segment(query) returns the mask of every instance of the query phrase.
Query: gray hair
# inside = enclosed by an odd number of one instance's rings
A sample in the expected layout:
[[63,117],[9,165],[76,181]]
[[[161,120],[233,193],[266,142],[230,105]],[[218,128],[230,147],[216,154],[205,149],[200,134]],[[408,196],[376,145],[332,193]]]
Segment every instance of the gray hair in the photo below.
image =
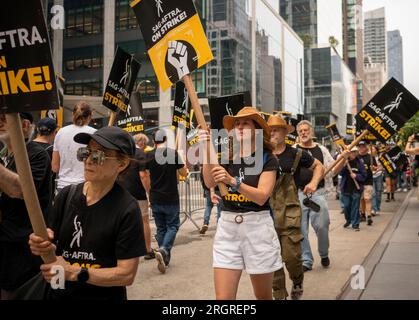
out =
[[143,142],[144,144],[148,144],[149,142],[149,137],[148,139],[147,135],[140,133],[141,134],[137,134],[133,136],[135,143],[138,144],[139,142]]
[[297,133],[299,129],[302,125],[306,125],[309,126],[312,130],[313,132],[314,130],[314,128],[311,122],[307,120],[301,120],[303,121],[299,122],[296,129],[297,129]]

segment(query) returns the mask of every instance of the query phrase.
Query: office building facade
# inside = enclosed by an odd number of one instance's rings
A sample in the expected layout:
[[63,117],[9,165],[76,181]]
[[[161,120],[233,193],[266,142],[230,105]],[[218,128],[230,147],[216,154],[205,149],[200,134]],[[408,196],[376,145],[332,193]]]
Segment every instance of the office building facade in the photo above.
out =
[[346,112],[352,112],[356,106],[356,87],[355,76],[342,60],[343,54],[343,8],[342,1],[308,0],[280,0],[280,12],[283,17],[303,40],[305,47],[305,99],[304,108],[306,117],[314,124],[318,141],[324,140],[328,135],[325,126],[335,122],[342,131],[346,122]]
[[388,78],[390,79],[393,77],[401,83],[403,84],[404,82],[403,47],[403,39],[401,35],[399,30],[396,30],[387,32],[388,36]]

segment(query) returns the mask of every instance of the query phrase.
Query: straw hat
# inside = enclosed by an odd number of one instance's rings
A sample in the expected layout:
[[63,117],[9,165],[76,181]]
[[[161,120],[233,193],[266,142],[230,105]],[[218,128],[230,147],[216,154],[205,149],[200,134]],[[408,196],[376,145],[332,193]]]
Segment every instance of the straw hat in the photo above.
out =
[[289,134],[295,131],[295,127],[291,125],[287,124],[287,123],[283,118],[278,115],[273,115],[275,116],[271,116],[268,121],[268,126],[272,128],[273,127],[278,127],[287,129],[287,134]]
[[267,123],[256,109],[252,107],[245,107],[239,111],[236,116],[230,116],[228,115],[224,116],[223,121],[224,128],[230,131],[231,130],[233,129],[235,121],[238,119],[250,119],[256,122],[263,130],[265,135],[270,135],[271,130]]

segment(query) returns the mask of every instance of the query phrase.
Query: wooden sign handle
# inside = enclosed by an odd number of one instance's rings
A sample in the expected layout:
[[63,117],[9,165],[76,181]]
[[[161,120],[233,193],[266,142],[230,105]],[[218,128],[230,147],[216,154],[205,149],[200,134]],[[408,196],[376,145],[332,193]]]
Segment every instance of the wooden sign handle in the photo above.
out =
[[[186,75],[182,78],[187,89],[192,106],[198,123],[203,130],[208,130],[208,126],[207,126],[204,115],[201,108],[193,83],[190,75]],[[208,157],[210,165],[218,165],[217,156],[212,142],[208,142],[209,148],[207,148]],[[225,184],[219,182],[218,186],[222,197],[228,195],[228,190]]]
[[[14,113],[12,114],[6,114],[7,121],[17,170],[24,199],[34,233],[44,239],[48,239],[48,235],[46,226],[41,209],[35,187],[30,166],[21,125],[21,120],[19,114]],[[43,261],[47,264],[55,262],[56,260],[55,252],[51,251],[48,255],[42,256]]]
[[[359,143],[369,132],[368,130],[364,130],[359,137],[354,140],[348,147],[348,150],[352,150],[355,146],[359,144]],[[327,174],[343,160],[345,160],[345,158],[343,156],[339,155],[338,157],[332,165],[328,168],[327,169],[323,175],[322,179],[323,178],[324,179]]]
[[116,112],[114,111],[112,111],[110,115],[108,126],[111,127],[114,125],[116,118]]

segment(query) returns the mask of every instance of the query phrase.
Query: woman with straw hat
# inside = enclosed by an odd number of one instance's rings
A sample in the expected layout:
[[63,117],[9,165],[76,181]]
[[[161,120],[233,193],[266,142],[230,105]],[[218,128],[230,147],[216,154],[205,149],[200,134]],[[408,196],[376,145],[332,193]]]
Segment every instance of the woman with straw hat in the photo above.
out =
[[[270,137],[270,130],[267,124],[255,108],[245,107],[235,116],[225,116],[223,120],[224,128],[229,131],[235,143],[239,147],[226,164],[214,167],[208,164],[203,165],[203,174],[205,183],[208,188],[214,187],[219,183],[225,183],[229,188],[229,194],[223,198],[221,215],[214,240],[213,253],[214,280],[215,284],[216,298],[220,300],[235,300],[242,271],[245,270],[250,275],[256,299],[272,300],[272,284],[274,272],[282,268],[281,251],[279,242],[270,213],[269,199],[275,184],[278,165],[276,158],[272,154],[272,147],[269,141]],[[206,142],[211,139],[207,131],[201,131],[200,140]],[[248,170],[258,168],[260,170]],[[252,159],[254,163],[249,164]]]

